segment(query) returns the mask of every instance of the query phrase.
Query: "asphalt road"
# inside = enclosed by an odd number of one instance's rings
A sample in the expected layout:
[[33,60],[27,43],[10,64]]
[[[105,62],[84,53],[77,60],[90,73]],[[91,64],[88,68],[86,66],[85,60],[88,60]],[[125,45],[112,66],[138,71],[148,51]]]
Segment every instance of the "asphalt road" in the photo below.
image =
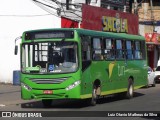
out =
[[[42,101],[30,100],[21,100],[20,95],[20,88],[19,86],[7,85],[0,85],[0,111],[19,111],[23,112],[28,111],[32,111],[36,112],[38,111],[42,112],[47,111],[56,111],[51,115],[52,116],[54,114],[60,114],[53,118],[56,119],[72,119],[76,118],[81,120],[81,119],[85,118],[86,119],[93,119],[91,120],[97,119],[96,115],[98,116],[102,115],[103,116],[106,111],[106,115],[107,114],[111,112],[115,113],[116,110],[116,114],[121,112],[122,111],[130,112],[134,111],[138,113],[140,113],[143,111],[145,111],[149,113],[156,112],[160,113],[160,84],[156,84],[156,87],[143,88],[136,90],[135,91],[134,98],[132,99],[126,99],[122,97],[118,96],[112,96],[103,98],[97,101],[97,105],[95,106],[90,106],[83,100],[54,100],[52,106],[49,108],[44,108],[41,102]],[[107,117],[107,119],[128,120],[128,119],[137,120],[137,117]],[[154,117],[145,117],[139,116],[138,119],[143,120],[147,119],[152,120],[160,120],[160,118]],[[71,111],[67,113],[69,115],[73,113],[75,116],[65,117],[60,118],[60,116],[66,111]],[[106,117],[102,117],[98,117],[98,119],[104,119],[106,120]],[[20,118],[9,118],[12,119],[18,120]],[[86,113],[82,115],[82,118],[80,118],[81,113]],[[50,119],[54,119],[48,116],[47,120]],[[80,115],[76,117],[76,115],[74,114],[80,114]],[[86,114],[88,116],[90,117],[85,117]],[[59,113],[55,113],[58,111],[59,111]],[[28,118],[23,118],[24,120]],[[0,119],[4,119],[6,118],[2,118]]]

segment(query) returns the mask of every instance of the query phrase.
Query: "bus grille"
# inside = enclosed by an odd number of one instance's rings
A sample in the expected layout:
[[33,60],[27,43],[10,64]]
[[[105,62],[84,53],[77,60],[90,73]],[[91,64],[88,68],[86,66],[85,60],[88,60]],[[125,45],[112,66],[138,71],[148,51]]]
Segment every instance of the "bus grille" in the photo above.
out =
[[29,80],[31,80],[31,81],[36,83],[39,84],[60,84],[61,83],[67,79],[69,78],[59,78],[47,79],[49,78],[45,79],[46,78],[42,79],[35,79],[33,78]]

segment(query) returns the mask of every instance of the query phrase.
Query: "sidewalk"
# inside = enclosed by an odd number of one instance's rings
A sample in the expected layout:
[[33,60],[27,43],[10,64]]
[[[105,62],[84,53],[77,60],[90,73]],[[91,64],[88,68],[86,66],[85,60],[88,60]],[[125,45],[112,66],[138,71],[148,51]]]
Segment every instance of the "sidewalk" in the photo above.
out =
[[12,105],[24,103],[28,102],[26,100],[22,100],[21,97],[21,92],[20,88],[21,90],[20,86],[16,85],[8,84],[0,84],[0,107],[6,106],[8,105]]

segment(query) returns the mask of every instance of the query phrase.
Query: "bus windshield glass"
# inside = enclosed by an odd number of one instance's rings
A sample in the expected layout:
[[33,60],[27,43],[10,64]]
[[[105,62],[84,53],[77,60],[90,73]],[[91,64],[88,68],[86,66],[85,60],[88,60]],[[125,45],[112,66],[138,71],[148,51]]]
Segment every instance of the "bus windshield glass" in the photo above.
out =
[[22,64],[21,62],[22,71],[23,73],[38,74],[58,73],[65,73],[74,72],[77,70],[78,66],[77,47],[77,43],[75,42],[69,42],[65,41],[61,40],[63,41],[51,42],[42,42],[32,43],[26,44],[26,43],[22,45]]

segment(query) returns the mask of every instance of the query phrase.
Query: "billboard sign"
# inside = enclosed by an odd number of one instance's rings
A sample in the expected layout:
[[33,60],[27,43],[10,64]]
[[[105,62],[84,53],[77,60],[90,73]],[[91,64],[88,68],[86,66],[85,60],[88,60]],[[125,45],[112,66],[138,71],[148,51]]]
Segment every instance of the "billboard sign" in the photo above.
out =
[[100,31],[117,32],[123,32],[131,34],[133,34],[137,35],[138,33],[139,26],[138,17],[137,15],[128,13],[121,12],[119,11],[111,10],[104,8],[96,7],[83,4],[82,9],[82,27],[85,29],[95,30]]
[[102,31],[119,32],[124,32],[128,33],[128,20],[126,19],[120,18],[119,12],[118,14],[117,12],[115,17],[102,16],[102,26],[103,24]]
[[146,43],[160,44],[160,34],[156,33],[145,33]]

